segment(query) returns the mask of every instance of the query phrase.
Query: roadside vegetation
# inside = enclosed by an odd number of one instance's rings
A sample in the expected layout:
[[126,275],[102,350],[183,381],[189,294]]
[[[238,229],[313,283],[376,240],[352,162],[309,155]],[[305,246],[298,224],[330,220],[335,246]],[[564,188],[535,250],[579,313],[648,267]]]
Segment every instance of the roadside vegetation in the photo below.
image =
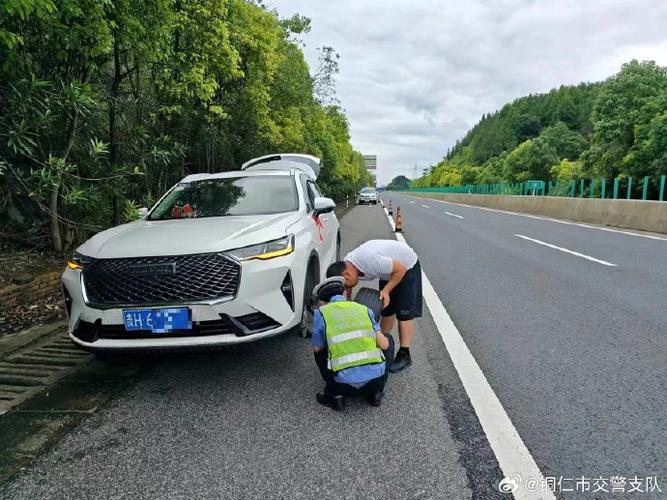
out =
[[515,183],[530,180],[556,181],[589,178],[639,177],[650,176],[652,183],[657,184],[660,175],[667,174],[667,69],[652,62],[639,62],[634,60],[622,66],[620,72],[603,82],[561,87],[543,95],[528,95],[506,105],[500,110],[484,116],[471,130],[448,151],[442,161],[430,168],[428,174],[412,182],[412,187],[457,186],[471,184]]
[[387,187],[388,190],[393,190],[406,189],[410,187],[410,179],[403,175],[399,175],[393,179]]
[[22,247],[47,248],[64,254],[95,232],[137,217],[140,206],[149,206],[174,183],[189,173],[233,170],[252,157],[275,152],[301,152],[316,155],[324,161],[319,183],[327,195],[340,200],[370,182],[360,153],[351,146],[347,119],[335,95],[334,77],[338,70],[338,56],[331,47],[320,48],[320,65],[311,71],[305,60],[299,36],[310,30],[310,20],[297,14],[285,19],[259,2],[240,0],[61,0],[0,0],[0,235],[2,251]]

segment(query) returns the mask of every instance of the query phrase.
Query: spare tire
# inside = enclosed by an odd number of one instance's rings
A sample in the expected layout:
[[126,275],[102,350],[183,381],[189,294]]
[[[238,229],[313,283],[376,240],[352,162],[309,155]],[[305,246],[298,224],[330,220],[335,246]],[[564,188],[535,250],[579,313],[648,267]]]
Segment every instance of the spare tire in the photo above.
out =
[[365,305],[373,312],[375,319],[379,322],[383,305],[379,295],[379,291],[368,287],[361,287],[357,293],[354,299],[355,302]]

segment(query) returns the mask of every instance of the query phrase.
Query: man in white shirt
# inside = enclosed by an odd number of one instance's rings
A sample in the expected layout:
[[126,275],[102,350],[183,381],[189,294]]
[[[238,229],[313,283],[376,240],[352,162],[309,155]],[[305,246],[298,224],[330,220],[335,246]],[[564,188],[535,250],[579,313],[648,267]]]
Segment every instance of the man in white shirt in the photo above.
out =
[[380,325],[383,332],[389,335],[398,319],[400,347],[388,370],[392,372],[400,371],[411,364],[410,347],[414,331],[414,318],[422,316],[422,301],[421,270],[417,255],[407,244],[394,240],[369,240],[346,255],[344,261],[334,263],[328,269],[327,276],[342,275],[348,288],[356,286],[359,280],[368,280],[379,279],[380,298],[383,303]]

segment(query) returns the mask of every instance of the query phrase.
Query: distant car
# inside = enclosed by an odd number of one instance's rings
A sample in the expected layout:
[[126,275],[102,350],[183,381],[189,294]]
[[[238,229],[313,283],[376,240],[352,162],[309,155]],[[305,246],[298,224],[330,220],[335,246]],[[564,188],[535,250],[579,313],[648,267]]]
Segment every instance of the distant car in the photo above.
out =
[[378,204],[378,195],[375,189],[370,187],[366,187],[361,189],[357,197],[357,204]]
[[252,160],[244,164],[241,171],[190,175],[170,189],[142,219],[101,232],[77,248],[62,278],[71,339],[77,344],[102,353],[127,349],[143,349],[231,344],[253,341],[295,328],[307,329],[312,318],[312,289],[324,277],[327,266],[340,258],[340,231],[332,200],[322,196],[316,182],[320,169],[320,159],[306,155],[278,154]]

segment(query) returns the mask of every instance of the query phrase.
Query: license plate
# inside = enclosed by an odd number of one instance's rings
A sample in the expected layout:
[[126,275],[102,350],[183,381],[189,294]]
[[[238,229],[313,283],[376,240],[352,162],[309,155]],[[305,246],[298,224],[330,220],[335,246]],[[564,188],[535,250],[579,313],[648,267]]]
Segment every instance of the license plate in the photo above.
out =
[[124,322],[126,331],[134,331],[141,330],[150,331],[156,333],[167,333],[176,330],[192,330],[191,311],[187,308],[162,308],[160,309],[135,309],[123,311]]

